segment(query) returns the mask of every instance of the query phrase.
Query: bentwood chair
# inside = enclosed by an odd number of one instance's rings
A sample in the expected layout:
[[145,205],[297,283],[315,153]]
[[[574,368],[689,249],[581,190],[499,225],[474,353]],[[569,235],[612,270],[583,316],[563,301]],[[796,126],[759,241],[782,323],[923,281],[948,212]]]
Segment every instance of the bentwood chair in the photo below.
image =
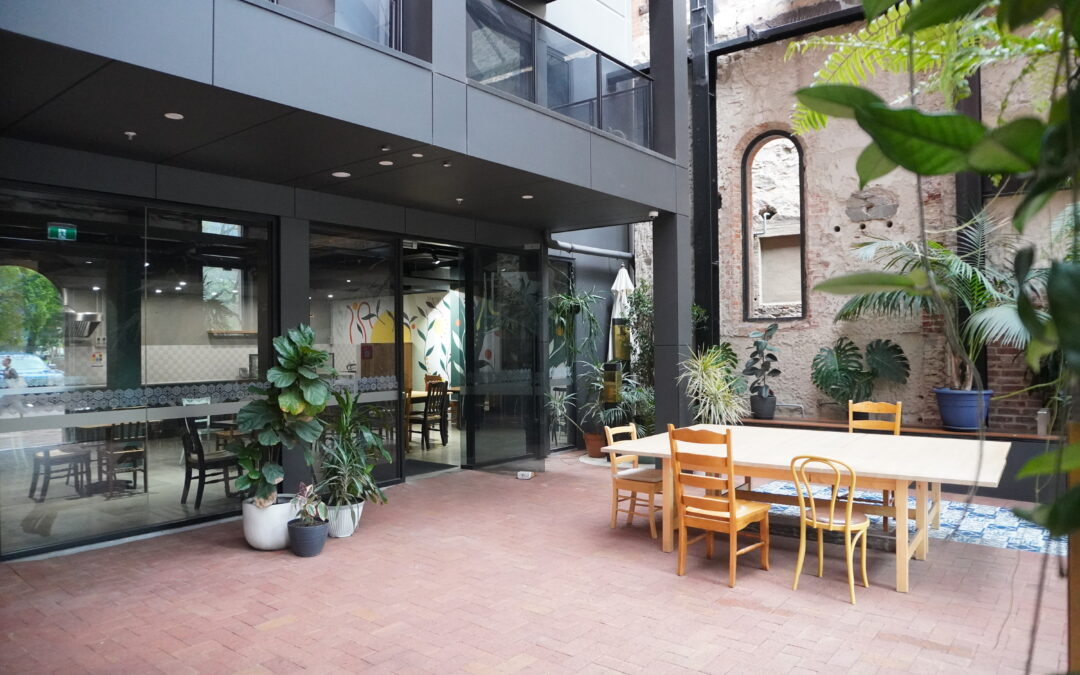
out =
[[[848,401],[848,431],[853,433],[856,429],[863,430],[885,431],[899,436],[902,422],[902,401],[894,404],[868,401],[862,402]],[[855,419],[855,413],[867,414],[892,415],[892,419]],[[892,502],[893,493],[889,490],[882,490],[882,506],[889,506]],[[935,504],[940,500],[940,484],[935,484],[937,490],[934,494]],[[884,530],[888,531],[889,518],[885,516],[882,525]],[[935,521],[935,529],[938,523]]]
[[[715,533],[727,533],[729,540],[729,587],[735,587],[737,557],[761,548],[761,569],[769,570],[769,504],[737,499],[732,442],[732,431],[718,432],[685,428],[679,429],[668,423],[668,432],[675,483],[679,531],[677,573],[681,576],[685,574],[687,546],[704,538],[706,542],[706,557],[712,559]],[[738,543],[738,534],[753,523],[759,523],[759,533],[743,532],[744,536],[754,537],[757,542],[740,549]],[[680,449],[681,443],[712,447],[705,449]],[[690,540],[687,533],[690,528],[704,530],[702,534]],[[704,494],[690,494],[687,489],[702,489]],[[722,449],[725,454],[717,454]]]
[[[662,506],[655,503],[655,497],[661,493],[663,475],[660,469],[639,467],[639,456],[630,454],[620,455],[615,451],[609,452],[612,481],[611,528],[617,527],[618,513],[627,513],[627,526],[632,526],[639,502],[646,505],[651,537],[656,540],[658,536],[655,521],[655,514],[662,512]],[[637,439],[636,428],[633,424],[619,427],[604,427],[607,446],[613,445],[616,436],[628,435],[631,441]],[[619,508],[620,503],[629,501],[628,508]],[[643,497],[639,498],[639,494],[648,496],[647,504]]]
[[[823,577],[823,533],[827,531],[843,533],[847,571],[851,603],[855,604],[853,560],[855,545],[861,541],[861,570],[863,587],[869,587],[866,569],[866,556],[869,521],[865,513],[853,512],[853,501],[857,480],[854,470],[845,463],[825,458],[804,455],[793,458],[791,468],[797,492],[800,523],[800,543],[793,590],[797,589],[804,561],[806,548],[806,527],[812,527],[817,530],[818,550],[818,576]],[[826,485],[831,489],[827,509],[823,500],[814,499],[813,484]],[[848,492],[840,512],[837,511],[838,493],[844,486]]]

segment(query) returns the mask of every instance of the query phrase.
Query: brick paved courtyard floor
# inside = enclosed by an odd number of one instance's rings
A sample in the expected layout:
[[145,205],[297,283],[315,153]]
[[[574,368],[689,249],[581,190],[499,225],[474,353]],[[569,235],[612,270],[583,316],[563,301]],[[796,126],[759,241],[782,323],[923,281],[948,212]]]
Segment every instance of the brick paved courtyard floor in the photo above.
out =
[[[857,606],[849,605],[840,546],[828,546],[825,578],[804,575],[798,591],[791,591],[796,541],[775,537],[771,572],[757,569],[753,553],[740,562],[737,588],[727,588],[726,545],[718,542],[716,560],[705,561],[701,545],[691,552],[687,577],[675,576],[675,554],[663,554],[644,526],[608,528],[609,472],[579,462],[573,453],[549,458],[548,471],[529,481],[484,472],[459,472],[390,488],[390,505],[366,508],[359,531],[349,540],[330,540],[320,558],[300,559],[287,552],[256,552],[245,546],[238,521],[46,560],[0,564],[0,673],[223,673],[310,672],[421,673],[471,672],[770,673],[1014,672],[1023,670],[1043,555],[932,540],[929,561],[913,562],[911,593],[895,593],[891,554],[870,551],[870,589],[857,588]],[[1037,642],[1034,673],[1065,671],[1065,583],[1051,563]]]

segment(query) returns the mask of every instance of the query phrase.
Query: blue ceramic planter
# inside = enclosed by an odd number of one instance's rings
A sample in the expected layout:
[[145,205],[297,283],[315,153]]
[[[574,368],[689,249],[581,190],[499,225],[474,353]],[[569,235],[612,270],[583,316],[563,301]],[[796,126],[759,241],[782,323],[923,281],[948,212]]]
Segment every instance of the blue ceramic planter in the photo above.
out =
[[[987,421],[990,402],[993,391],[989,390],[958,390],[946,388],[935,388],[934,392],[937,398],[942,424],[945,429],[959,431],[976,431],[980,428],[979,411],[983,413],[983,423]],[[980,405],[980,396],[982,400]]]

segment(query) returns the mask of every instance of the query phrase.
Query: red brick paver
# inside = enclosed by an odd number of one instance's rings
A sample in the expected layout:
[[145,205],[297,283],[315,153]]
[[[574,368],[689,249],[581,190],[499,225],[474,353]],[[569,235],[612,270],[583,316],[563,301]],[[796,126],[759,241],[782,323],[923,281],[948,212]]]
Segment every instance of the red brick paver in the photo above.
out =
[[[360,530],[351,539],[330,541],[320,558],[300,559],[287,552],[256,552],[247,547],[236,522],[69,556],[0,566],[0,673],[168,673],[401,672],[777,673],[1018,672],[1024,667],[1042,555],[932,540],[930,560],[912,564],[912,592],[895,593],[892,556],[871,551],[871,589],[857,588],[858,606],[849,606],[840,547],[829,546],[824,579],[806,575],[793,593],[794,542],[777,537],[770,572],[755,568],[753,553],[740,563],[737,589],[727,588],[726,545],[719,544],[715,561],[705,561],[701,546],[691,553],[687,577],[675,576],[675,555],[662,553],[643,525],[608,529],[609,472],[583,464],[572,454],[550,458],[548,472],[528,481],[482,472],[453,473],[390,489],[390,505],[366,508]],[[1052,558],[1036,652],[1035,673],[1065,670],[1065,587]]]

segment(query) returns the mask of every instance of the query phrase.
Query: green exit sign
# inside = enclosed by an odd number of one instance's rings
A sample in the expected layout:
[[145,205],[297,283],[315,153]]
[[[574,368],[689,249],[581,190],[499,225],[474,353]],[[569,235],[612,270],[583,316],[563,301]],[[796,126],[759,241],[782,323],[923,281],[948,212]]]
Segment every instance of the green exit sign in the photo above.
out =
[[75,241],[77,238],[77,230],[76,226],[70,224],[56,223],[48,223],[48,239],[63,241]]

